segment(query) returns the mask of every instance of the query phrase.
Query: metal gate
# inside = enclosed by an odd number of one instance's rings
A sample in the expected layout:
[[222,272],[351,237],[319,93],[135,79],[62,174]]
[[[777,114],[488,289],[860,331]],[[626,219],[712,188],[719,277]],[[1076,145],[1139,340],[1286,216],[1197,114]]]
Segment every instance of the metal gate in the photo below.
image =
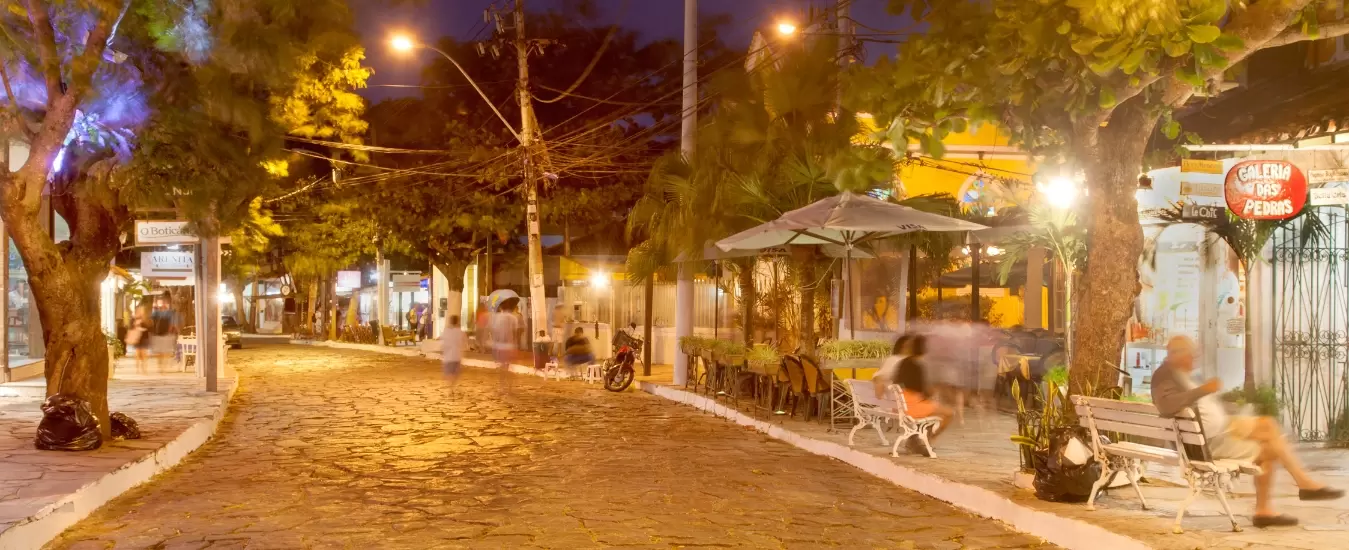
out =
[[1303,441],[1321,441],[1345,438],[1347,434],[1331,434],[1332,425],[1345,413],[1349,386],[1346,376],[1346,362],[1349,358],[1349,226],[1343,208],[1318,208],[1308,214],[1318,216],[1329,230],[1331,238],[1302,244],[1299,224],[1276,231],[1273,237],[1274,343],[1274,374],[1276,387],[1283,406],[1284,423]]

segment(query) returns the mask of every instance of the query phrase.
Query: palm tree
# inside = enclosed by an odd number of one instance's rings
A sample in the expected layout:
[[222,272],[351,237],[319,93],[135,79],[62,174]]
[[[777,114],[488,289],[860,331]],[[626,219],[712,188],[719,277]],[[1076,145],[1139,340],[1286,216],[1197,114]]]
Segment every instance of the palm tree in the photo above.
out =
[[1006,282],[1014,265],[1027,259],[1030,250],[1036,248],[1048,250],[1064,275],[1064,289],[1067,302],[1064,318],[1065,333],[1064,348],[1066,359],[1071,363],[1073,285],[1078,269],[1086,264],[1086,229],[1078,224],[1076,214],[1072,209],[1054,207],[1042,204],[1036,204],[1025,209],[1026,222],[1034,229],[1010,237],[1001,243],[1003,252],[999,265],[1000,282]]
[[[895,175],[890,152],[877,145],[852,143],[861,130],[853,113],[840,110],[837,103],[840,72],[834,56],[836,51],[830,40],[820,40],[781,52],[776,63],[763,63],[751,72],[722,75],[709,88],[709,95],[714,98],[710,122],[700,129],[694,154],[688,159],[673,154],[654,167],[644,197],[640,199],[629,220],[629,232],[646,238],[630,255],[629,270],[639,277],[679,257],[701,258],[705,245],[836,193],[841,189],[864,190],[879,185],[888,186]],[[816,249],[804,247],[793,252],[801,306],[801,349],[810,353],[814,347],[814,314]],[[739,262],[743,303],[753,304],[753,263],[749,260]],[[744,308],[745,338],[752,334],[750,307]]]
[[[1262,251],[1276,232],[1283,230],[1297,231],[1298,246],[1304,248],[1333,240],[1331,232],[1320,217],[1306,208],[1296,216],[1281,220],[1251,220],[1240,218],[1230,211],[1215,219],[1187,219],[1183,212],[1183,205],[1176,204],[1169,208],[1150,213],[1169,225],[1191,223],[1203,226],[1207,231],[1208,236],[1201,247],[1201,251],[1206,261],[1212,258],[1215,245],[1220,241],[1229,247],[1229,252],[1236,255],[1246,281],[1242,297],[1244,310],[1248,313],[1244,316],[1244,379],[1243,388],[1248,394],[1255,391],[1254,359],[1251,344],[1253,337],[1250,310],[1252,286],[1250,282],[1253,263],[1262,259]],[[1146,253],[1150,261],[1155,262],[1156,252],[1155,245]]]

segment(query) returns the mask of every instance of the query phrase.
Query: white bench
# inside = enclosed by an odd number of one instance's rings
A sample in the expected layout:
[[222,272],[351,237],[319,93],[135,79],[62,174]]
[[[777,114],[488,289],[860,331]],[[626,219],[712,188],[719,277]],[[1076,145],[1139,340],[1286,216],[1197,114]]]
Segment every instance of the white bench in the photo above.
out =
[[892,447],[892,456],[898,457],[898,448],[911,437],[917,436],[926,449],[929,457],[936,457],[929,440],[929,433],[940,424],[940,418],[936,417],[914,418],[905,413],[897,412],[908,410],[901,389],[898,385],[891,385],[887,390],[887,398],[876,398],[874,385],[870,380],[848,379],[847,383],[857,424],[849,432],[848,444],[853,447],[855,433],[869,425],[875,429],[883,445],[890,445],[880,424],[894,420],[900,431]]
[[[1173,529],[1175,533],[1183,533],[1181,523],[1188,507],[1201,492],[1212,489],[1235,530],[1242,531],[1231,511],[1227,497],[1234,479],[1241,473],[1260,474],[1261,468],[1250,462],[1212,458],[1200,422],[1189,409],[1174,419],[1161,418],[1155,406],[1149,403],[1129,402],[1073,395],[1073,402],[1081,425],[1090,431],[1092,451],[1102,467],[1101,477],[1095,484],[1087,504],[1089,510],[1094,510],[1094,501],[1099,491],[1114,479],[1118,473],[1125,473],[1138,495],[1143,508],[1148,509],[1139,484],[1141,462],[1146,461],[1179,467],[1189,486],[1189,493],[1179,508]],[[1101,443],[1100,432],[1111,432],[1156,440],[1175,447],[1169,448],[1134,442]],[[1185,451],[1185,444],[1202,449],[1202,459],[1191,458]]]

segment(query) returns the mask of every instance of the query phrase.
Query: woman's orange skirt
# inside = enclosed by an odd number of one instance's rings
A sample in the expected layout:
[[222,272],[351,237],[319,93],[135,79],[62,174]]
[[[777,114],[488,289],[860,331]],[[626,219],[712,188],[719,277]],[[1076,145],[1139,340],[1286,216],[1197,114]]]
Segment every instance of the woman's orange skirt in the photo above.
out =
[[903,394],[904,400],[907,407],[906,414],[911,417],[917,419],[932,416],[937,412],[938,405],[928,399],[920,393],[904,389]]

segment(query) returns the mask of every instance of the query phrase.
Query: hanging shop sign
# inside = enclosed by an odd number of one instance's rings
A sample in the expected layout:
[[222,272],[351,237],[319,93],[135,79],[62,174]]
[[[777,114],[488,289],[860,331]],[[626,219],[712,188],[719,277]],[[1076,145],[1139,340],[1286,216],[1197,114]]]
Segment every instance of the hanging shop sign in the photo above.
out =
[[198,237],[187,228],[188,221],[143,221],[139,220],[135,222],[136,240],[137,245],[156,244],[192,244],[198,242]]
[[1309,204],[1312,206],[1333,206],[1349,204],[1349,188],[1336,187],[1338,188],[1314,188],[1309,190]]
[[189,278],[194,274],[195,260],[194,253],[178,251],[157,251],[153,252],[142,252],[141,257],[141,276],[148,278]]
[[421,276],[418,274],[394,274],[392,277],[392,292],[415,292],[421,290]]
[[1186,159],[1182,159],[1180,172],[1186,173],[1222,174],[1223,170],[1222,161],[1210,160]]
[[1309,184],[1314,185],[1335,182],[1349,182],[1349,168],[1341,168],[1337,169],[1329,169],[1307,170],[1307,179]]
[[1223,205],[1201,205],[1189,203],[1185,203],[1182,207],[1182,219],[1189,221],[1218,220],[1225,215],[1226,209]]
[[1290,162],[1274,160],[1252,160],[1236,164],[1228,171],[1224,185],[1224,192],[1228,208],[1240,218],[1256,220],[1277,220],[1290,218],[1298,214],[1304,207],[1307,199],[1307,182],[1302,172]]
[[1180,185],[1180,194],[1183,196],[1208,197],[1223,197],[1223,185],[1214,183],[1201,183],[1182,181]]

